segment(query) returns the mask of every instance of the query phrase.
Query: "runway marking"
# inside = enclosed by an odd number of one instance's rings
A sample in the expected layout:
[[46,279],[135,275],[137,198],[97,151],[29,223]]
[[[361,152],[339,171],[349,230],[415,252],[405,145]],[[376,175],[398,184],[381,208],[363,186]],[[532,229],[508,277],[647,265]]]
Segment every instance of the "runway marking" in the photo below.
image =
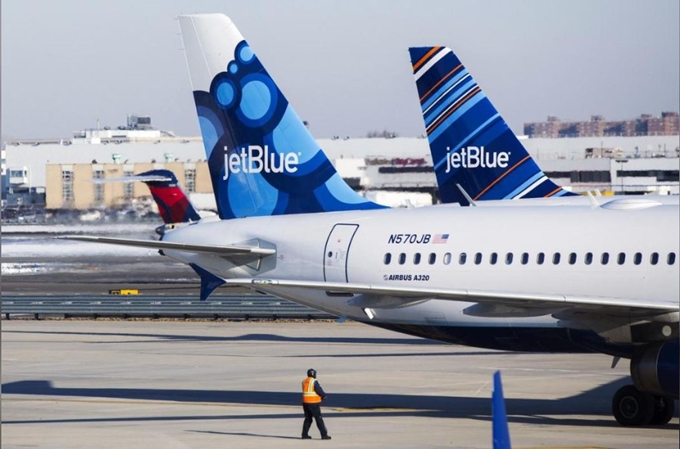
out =
[[474,394],[476,397],[490,382],[490,381],[486,381]]

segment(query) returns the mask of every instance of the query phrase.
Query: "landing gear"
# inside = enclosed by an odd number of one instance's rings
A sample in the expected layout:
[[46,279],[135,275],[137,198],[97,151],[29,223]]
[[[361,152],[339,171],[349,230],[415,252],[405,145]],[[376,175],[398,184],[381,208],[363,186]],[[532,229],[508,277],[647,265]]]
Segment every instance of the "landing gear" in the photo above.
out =
[[664,425],[668,423],[672,418],[674,414],[675,410],[675,406],[674,399],[670,397],[666,396],[654,396],[655,400],[655,406],[654,413],[650,425]]
[[614,396],[612,404],[612,411],[615,418],[618,422],[624,426],[635,426],[646,425],[650,423],[654,413],[654,399],[651,394],[639,391],[634,385],[626,385],[618,390]]
[[626,426],[659,425],[663,425],[669,422],[675,412],[675,407],[673,398],[664,396],[656,396],[646,392],[642,392],[632,385],[628,385],[619,389],[614,396],[612,403],[612,411],[615,418],[621,425]]

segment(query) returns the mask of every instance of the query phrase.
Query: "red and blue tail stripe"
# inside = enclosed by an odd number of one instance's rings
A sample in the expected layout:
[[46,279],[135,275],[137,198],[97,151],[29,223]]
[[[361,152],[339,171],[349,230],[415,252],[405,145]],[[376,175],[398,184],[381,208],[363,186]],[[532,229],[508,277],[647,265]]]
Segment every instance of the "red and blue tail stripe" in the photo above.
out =
[[165,224],[192,222],[200,220],[199,214],[179,185],[175,176],[171,171],[162,169],[148,171],[135,176],[148,186],[153,198],[157,205],[160,214]]

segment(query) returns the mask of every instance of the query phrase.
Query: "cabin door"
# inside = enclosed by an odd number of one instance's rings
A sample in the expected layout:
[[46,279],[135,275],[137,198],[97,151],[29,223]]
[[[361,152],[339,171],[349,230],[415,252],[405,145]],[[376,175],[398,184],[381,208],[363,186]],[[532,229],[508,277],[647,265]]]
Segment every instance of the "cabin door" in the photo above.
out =
[[324,254],[324,279],[328,282],[348,282],[347,266],[350,247],[353,238],[359,226],[355,224],[336,224],[331,231],[326,242]]

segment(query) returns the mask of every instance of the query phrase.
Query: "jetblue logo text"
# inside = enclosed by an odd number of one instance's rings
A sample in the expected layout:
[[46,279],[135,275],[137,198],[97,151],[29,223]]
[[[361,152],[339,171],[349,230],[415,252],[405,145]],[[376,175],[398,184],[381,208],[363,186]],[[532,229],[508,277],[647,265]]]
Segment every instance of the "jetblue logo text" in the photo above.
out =
[[300,153],[288,153],[278,154],[274,152],[270,152],[267,145],[263,147],[256,145],[250,145],[246,148],[241,148],[240,152],[236,151],[229,154],[227,148],[224,149],[224,163],[225,171],[223,176],[223,180],[227,180],[231,174],[236,174],[243,173],[247,174],[264,173],[296,173],[299,160]]
[[450,148],[447,148],[446,161],[446,173],[450,173],[451,169],[466,168],[494,168],[498,167],[502,168],[506,168],[509,162],[510,152],[488,152],[482,147],[469,146],[462,148],[458,151],[451,152]]

